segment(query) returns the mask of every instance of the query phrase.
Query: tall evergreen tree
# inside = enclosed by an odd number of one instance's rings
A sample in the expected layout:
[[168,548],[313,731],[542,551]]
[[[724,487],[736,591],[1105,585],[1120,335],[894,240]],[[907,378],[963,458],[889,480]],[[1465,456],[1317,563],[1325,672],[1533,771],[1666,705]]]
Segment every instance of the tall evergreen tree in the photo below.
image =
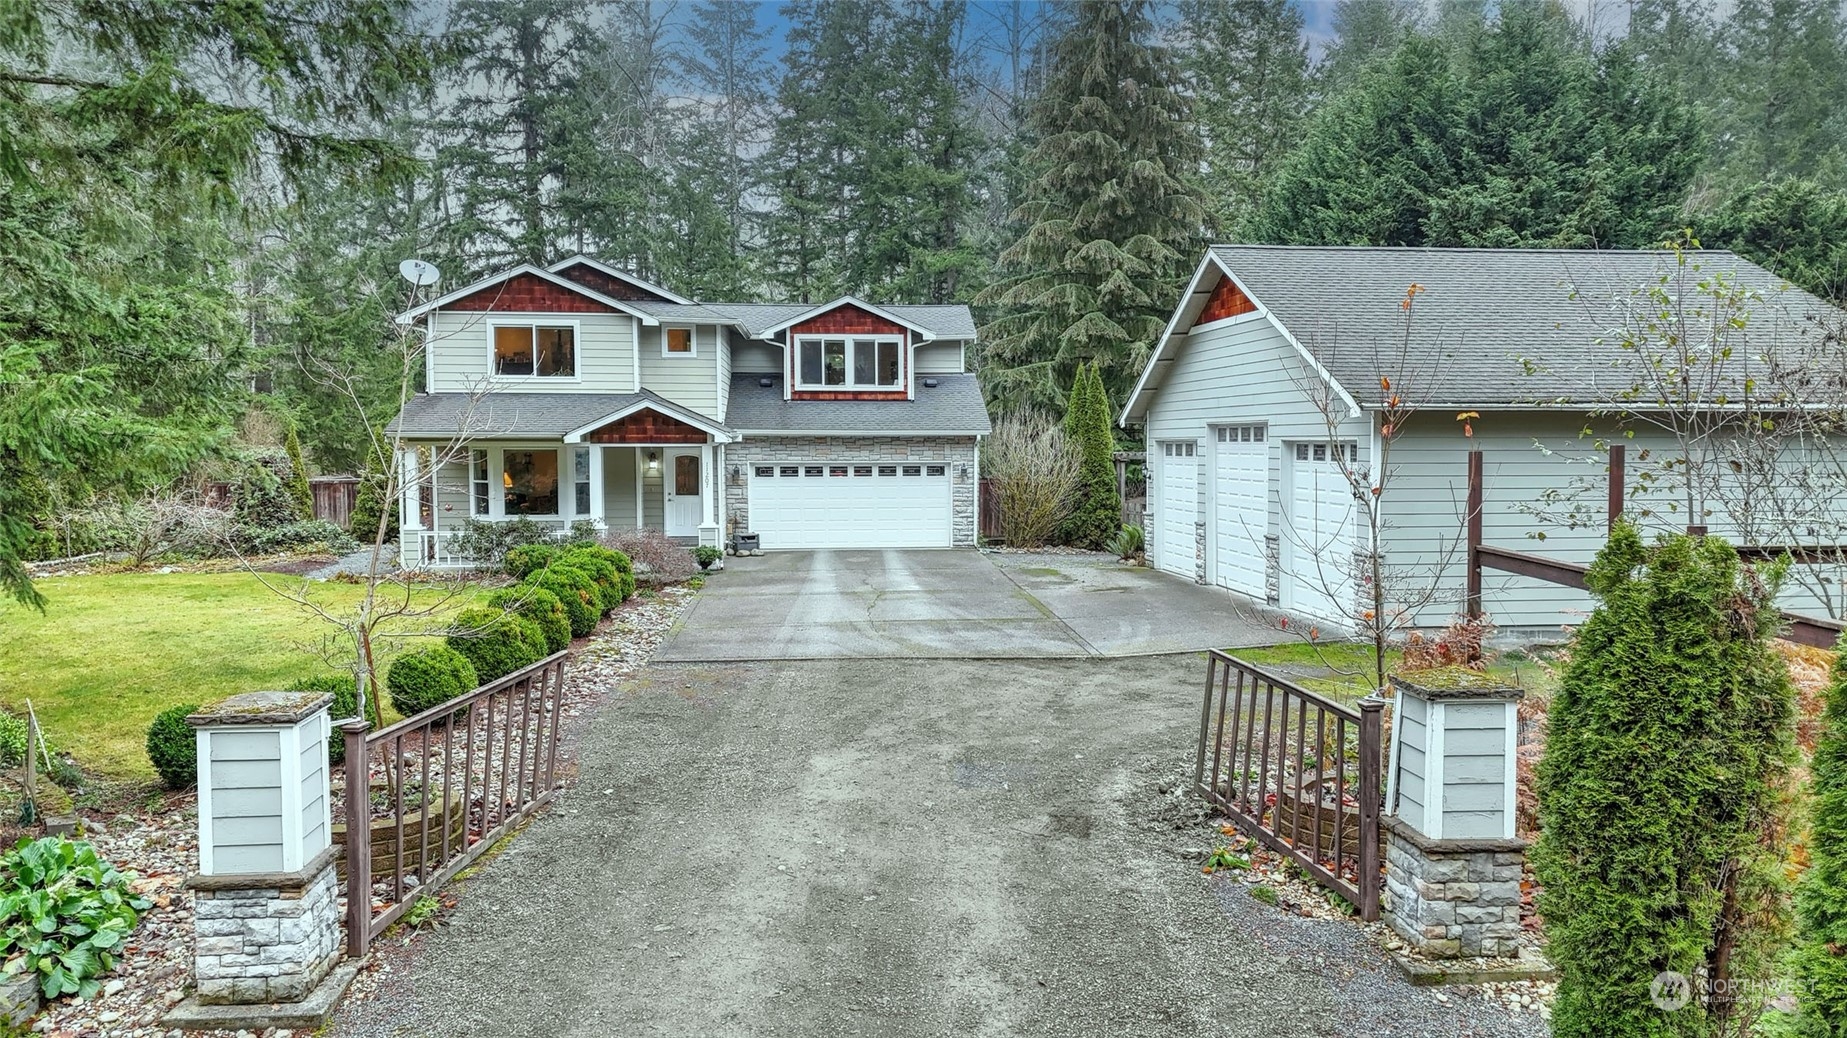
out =
[[981,366],[989,399],[1003,405],[1055,409],[1081,363],[1097,363],[1112,405],[1120,402],[1148,357],[1193,261],[1207,214],[1192,180],[1202,151],[1172,52],[1155,40],[1146,0],[1087,0],[1074,6],[1067,23],[1051,45],[1044,89],[1034,103],[1030,125],[1036,143],[1027,161],[1033,175],[1015,218],[1028,229],[1000,256],[1001,278],[977,298],[999,312],[982,333],[988,344]]
[[1809,291],[1847,309],[1847,189],[1828,190],[1813,180],[1785,179],[1773,183],[1754,185],[1732,195],[1714,212],[1695,220],[1701,242],[1710,247],[1730,248]]
[[1221,237],[1235,229],[1259,205],[1272,170],[1294,144],[1309,101],[1308,59],[1301,12],[1287,0],[1189,0],[1181,6],[1182,58],[1206,146],[1206,162],[1202,184],[1214,217],[1215,231]]
[[1368,67],[1391,56],[1399,45],[1417,26],[1422,6],[1417,0],[1337,0],[1333,16],[1334,38],[1314,71],[1322,97],[1331,97],[1350,87]]
[[1728,181],[1739,185],[1779,175],[1818,176],[1834,186],[1847,186],[1847,12],[1838,0],[1738,0],[1720,35],[1731,47],[1721,85],[1717,163]]
[[1826,690],[1821,729],[1810,764],[1810,801],[1808,837],[1809,867],[1800,880],[1796,901],[1801,938],[1792,957],[1795,975],[1800,983],[1801,1033],[1819,1038],[1836,1038],[1847,1033],[1847,661],[1847,646],[1838,646],[1831,682]]
[[1620,46],[1591,56],[1579,28],[1554,5],[1525,0],[1501,4],[1495,21],[1476,33],[1449,37],[1416,33],[1388,60],[1316,114],[1300,146],[1277,171],[1275,186],[1247,230],[1253,240],[1308,244],[1432,245],[1506,247],[1651,245],[1675,221],[1704,152],[1696,111]]
[[1096,364],[1081,364],[1067,399],[1064,426],[1066,440],[1077,453],[1080,469],[1076,501],[1061,528],[1061,539],[1068,544],[1092,548],[1102,548],[1121,529],[1121,501],[1115,479],[1112,411]]
[[588,200],[607,197],[618,187],[597,146],[596,132],[606,116],[599,105],[608,95],[599,78],[610,69],[605,40],[592,29],[598,3],[590,0],[461,0],[451,10],[447,33],[457,59],[444,75],[450,102],[438,126],[437,162],[453,197],[453,222],[470,268],[453,276],[480,275],[520,263],[545,264],[563,249],[590,245],[586,223],[595,208]]

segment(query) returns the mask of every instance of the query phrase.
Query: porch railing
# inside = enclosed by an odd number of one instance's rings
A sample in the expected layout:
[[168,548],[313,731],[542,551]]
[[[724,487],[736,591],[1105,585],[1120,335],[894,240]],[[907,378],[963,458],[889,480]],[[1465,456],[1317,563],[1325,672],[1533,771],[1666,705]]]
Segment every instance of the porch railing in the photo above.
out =
[[357,958],[420,897],[431,894],[556,794],[560,696],[568,653],[561,652],[438,706],[371,733],[357,718],[342,725],[345,742],[344,870],[346,883],[348,953]]
[[1195,768],[1195,787],[1204,798],[1225,812],[1240,829],[1297,863],[1324,886],[1344,896],[1367,922],[1379,918],[1381,873],[1379,826],[1382,807],[1382,702],[1368,697],[1355,710],[1269,674],[1220,650],[1210,651]]

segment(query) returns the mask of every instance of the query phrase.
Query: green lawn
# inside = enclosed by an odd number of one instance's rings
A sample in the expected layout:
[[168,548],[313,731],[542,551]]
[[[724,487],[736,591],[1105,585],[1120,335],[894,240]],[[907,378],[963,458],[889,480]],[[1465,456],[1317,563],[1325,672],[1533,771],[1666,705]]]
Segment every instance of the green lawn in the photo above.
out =
[[[144,752],[145,727],[157,713],[176,704],[210,701],[241,692],[282,687],[303,676],[332,669],[319,656],[334,627],[265,587],[254,575],[240,572],[211,574],[117,574],[51,579],[37,582],[49,601],[43,614],[9,601],[0,602],[0,704],[22,711],[28,698],[53,744],[73,754],[85,769],[116,778],[143,779],[154,776]],[[363,588],[351,584],[317,583],[310,586],[313,598],[331,608],[350,607],[361,599]],[[278,587],[297,589],[299,578],[270,576]]]
[[[1345,703],[1353,703],[1371,691],[1372,654],[1370,645],[1352,642],[1308,643],[1296,642],[1275,646],[1226,649],[1231,655],[1264,668],[1305,688]],[[1525,689],[1532,695],[1549,695],[1554,681],[1551,672],[1532,656],[1524,652],[1498,654],[1490,660],[1489,673]],[[1401,654],[1396,650],[1390,650],[1388,670],[1398,668]]]

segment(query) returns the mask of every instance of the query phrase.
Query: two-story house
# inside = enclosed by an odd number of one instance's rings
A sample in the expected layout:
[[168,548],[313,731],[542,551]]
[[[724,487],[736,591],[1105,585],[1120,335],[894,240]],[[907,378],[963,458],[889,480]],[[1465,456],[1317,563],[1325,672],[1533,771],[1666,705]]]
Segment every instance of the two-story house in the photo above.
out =
[[459,565],[451,540],[468,519],[500,521],[522,516],[562,529],[585,519],[602,528],[653,528],[691,544],[722,545],[739,531],[755,532],[766,550],[973,546],[977,535],[978,442],[991,429],[981,393],[966,365],[976,329],[962,305],[876,305],[847,296],[821,305],[697,302],[581,255],[547,267],[521,266],[448,293],[400,316],[426,334],[426,392],[410,400],[389,430],[402,444],[402,554],[406,566]]

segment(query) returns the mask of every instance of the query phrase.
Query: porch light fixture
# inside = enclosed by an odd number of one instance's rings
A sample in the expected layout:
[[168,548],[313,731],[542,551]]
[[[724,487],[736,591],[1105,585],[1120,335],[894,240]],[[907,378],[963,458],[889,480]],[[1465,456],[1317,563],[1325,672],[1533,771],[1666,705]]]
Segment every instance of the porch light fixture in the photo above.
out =
[[659,471],[659,457],[657,452],[650,450],[647,455],[647,467],[650,472]]

